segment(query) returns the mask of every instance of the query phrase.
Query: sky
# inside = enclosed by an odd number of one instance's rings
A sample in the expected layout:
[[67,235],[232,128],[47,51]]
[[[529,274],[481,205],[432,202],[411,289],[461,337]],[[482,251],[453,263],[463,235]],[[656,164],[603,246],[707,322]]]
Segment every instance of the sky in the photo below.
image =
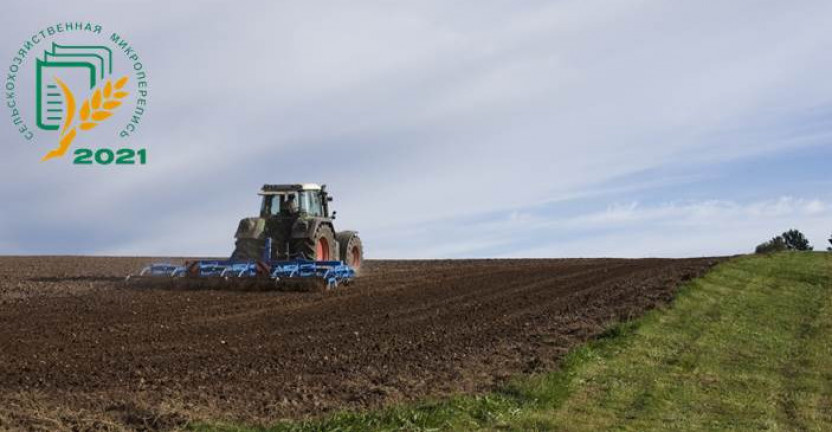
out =
[[[748,253],[759,243],[792,227],[802,230],[817,249],[826,249],[832,228],[832,34],[828,26],[832,3],[823,1],[499,1],[82,1],[13,1],[0,14],[0,61],[4,76],[22,42],[42,28],[66,21],[95,22],[129,40],[141,57],[148,80],[148,107],[128,146],[147,149],[149,160],[144,166],[77,166],[67,159],[39,161],[53,143],[44,138],[30,143],[20,137],[4,106],[0,118],[0,254],[62,254],[168,256],[222,256],[230,254],[238,220],[258,213],[258,188],[265,183],[324,182],[335,198],[336,228],[359,230],[367,258],[568,257],[680,257]],[[85,142],[102,146],[120,146],[119,138],[98,134]]]

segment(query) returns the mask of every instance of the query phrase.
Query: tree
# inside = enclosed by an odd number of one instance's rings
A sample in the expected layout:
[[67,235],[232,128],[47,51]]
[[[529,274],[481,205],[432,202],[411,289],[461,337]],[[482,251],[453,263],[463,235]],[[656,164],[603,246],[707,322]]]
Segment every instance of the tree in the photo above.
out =
[[777,236],[768,241],[758,245],[755,249],[755,253],[759,254],[770,253],[778,252],[787,250],[786,242],[782,236]]
[[[832,235],[830,235],[830,239],[829,237],[828,241],[831,245],[832,243]],[[827,247],[827,251],[828,251],[832,252],[832,247]]]
[[782,236],[785,242],[786,246],[788,250],[805,251],[810,251],[814,248],[810,245],[808,240],[803,233],[796,229],[791,229],[783,233]]
[[[759,254],[786,251],[811,251],[813,248],[803,233],[796,229],[791,229],[778,236],[775,237],[770,240],[759,245],[755,249],[755,253]],[[829,239],[830,243],[832,243],[832,238]],[[832,248],[827,249],[832,251]]]

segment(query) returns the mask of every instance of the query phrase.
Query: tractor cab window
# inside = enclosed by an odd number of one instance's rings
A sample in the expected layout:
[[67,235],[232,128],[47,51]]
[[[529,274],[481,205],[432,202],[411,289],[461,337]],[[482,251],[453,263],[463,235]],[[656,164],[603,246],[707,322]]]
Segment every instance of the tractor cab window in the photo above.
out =
[[323,209],[320,192],[316,191],[304,191],[300,193],[300,211],[306,213],[311,216],[318,217],[323,216]]
[[261,208],[261,217],[265,217],[274,216],[279,209],[279,206],[273,206],[273,204],[279,201],[272,195],[264,195]]
[[294,196],[296,201],[294,207],[298,208],[297,198],[294,193],[282,194],[268,195],[264,196],[261,212],[265,217],[277,216],[281,215],[281,209],[286,213],[289,207],[288,203],[289,199],[289,196]]
[[285,216],[289,216],[298,214],[299,208],[297,200],[297,195],[294,193],[288,193],[284,194],[276,195],[275,199],[276,201],[275,205],[277,205],[277,212]]

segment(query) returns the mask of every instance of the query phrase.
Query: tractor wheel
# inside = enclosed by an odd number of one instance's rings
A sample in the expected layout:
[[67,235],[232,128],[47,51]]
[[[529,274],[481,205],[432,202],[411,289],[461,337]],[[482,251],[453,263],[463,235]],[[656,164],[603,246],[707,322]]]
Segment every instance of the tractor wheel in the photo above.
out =
[[322,224],[318,228],[316,232],[311,238],[299,239],[296,243],[294,250],[296,254],[300,254],[304,259],[311,260],[324,261],[337,259],[335,256],[336,241],[334,233],[330,227]]
[[336,237],[339,245],[340,253],[340,260],[344,262],[358,271],[363,263],[363,247],[361,241],[356,232],[346,231],[338,233]]
[[260,259],[263,252],[264,243],[262,239],[244,238],[236,239],[235,249],[231,256],[231,260],[256,260]]

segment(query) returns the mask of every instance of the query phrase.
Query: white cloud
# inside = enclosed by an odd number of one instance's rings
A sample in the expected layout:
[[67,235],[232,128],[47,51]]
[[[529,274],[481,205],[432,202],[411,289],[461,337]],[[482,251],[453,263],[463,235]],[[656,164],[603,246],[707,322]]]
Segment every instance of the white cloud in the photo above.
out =
[[[13,53],[24,34],[70,15],[89,17],[123,33],[142,54],[149,72],[151,96],[145,121],[132,144],[150,149],[151,164],[139,169],[82,169],[64,164],[37,164],[41,150],[22,144],[9,124],[0,128],[7,153],[0,163],[0,193],[11,228],[0,243],[15,243],[19,232],[43,233],[30,241],[42,252],[60,248],[56,234],[96,229],[95,239],[78,245],[77,252],[224,254],[238,219],[256,211],[255,188],[266,182],[317,181],[329,183],[336,196],[341,226],[361,230],[372,256],[450,256],[502,252],[499,247],[539,233],[536,243],[522,242],[530,253],[584,251],[562,247],[558,232],[535,228],[533,206],[598,193],[598,186],[628,175],[663,166],[716,163],[817,144],[827,136],[824,130],[788,134],[780,123],[832,102],[832,60],[826,53],[832,38],[827,21],[832,5],[821,1],[787,4],[732,1],[709,4],[648,1],[618,2],[570,0],[519,4],[499,1],[355,2],[71,2],[14,3],[0,19],[0,53]],[[729,200],[653,207],[629,204],[627,184],[616,184],[625,204],[578,221],[559,217],[563,225],[625,227],[643,221],[665,224],[674,216],[690,224],[726,217],[819,217],[828,213],[827,203],[806,203],[803,212],[777,201],[752,210]],[[498,212],[515,212],[514,223],[486,225],[483,229],[419,230],[435,221],[458,221]],[[673,245],[658,250],[644,240],[633,253],[684,253]],[[622,246],[599,244],[597,254],[622,252]],[[211,230],[188,230],[196,222]]]
[[685,256],[748,253],[757,244],[788,229],[799,228],[820,248],[826,246],[822,244],[832,226],[832,212],[828,204],[817,199],[783,197],[776,199],[744,203],[720,200],[673,202],[650,206],[633,204],[612,206],[604,211],[565,219],[542,222],[535,229],[550,231],[550,237],[565,239],[541,247],[517,251],[508,255],[539,256]]
[[777,199],[760,201],[742,205],[732,201],[718,200],[712,200],[689,202],[671,202],[656,206],[649,207],[639,206],[638,202],[611,205],[605,211],[571,220],[579,224],[587,223],[608,225],[613,224],[625,225],[630,224],[642,224],[659,220],[672,220],[678,223],[705,224],[721,218],[740,218],[744,220],[781,219],[793,217],[798,218],[810,216],[815,216],[826,213],[827,205],[818,199],[807,199],[788,197],[781,197]]
[[[409,251],[383,250],[384,256],[407,258],[442,258],[491,256],[510,257],[558,257],[581,256],[644,257],[651,256],[672,257],[733,254],[750,252],[759,243],[788,229],[795,228],[802,230],[819,249],[825,248],[825,241],[832,227],[832,207],[822,200],[791,197],[782,197],[774,199],[745,202],[721,200],[678,201],[649,205],[637,203],[612,204],[602,211],[589,211],[569,216],[557,216],[557,212],[510,212],[503,218],[476,223],[469,223],[453,220],[427,224],[414,231],[384,233],[406,244],[415,244],[420,246]],[[431,243],[436,238],[445,239],[440,243]]]

